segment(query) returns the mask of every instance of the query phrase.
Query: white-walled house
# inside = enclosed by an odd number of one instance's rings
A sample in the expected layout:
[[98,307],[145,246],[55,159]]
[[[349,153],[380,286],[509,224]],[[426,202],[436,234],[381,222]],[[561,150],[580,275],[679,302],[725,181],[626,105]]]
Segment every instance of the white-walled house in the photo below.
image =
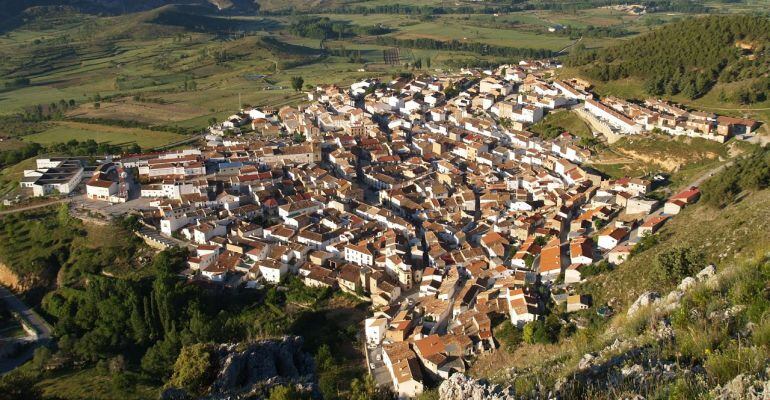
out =
[[379,318],[367,318],[365,321],[365,333],[367,345],[368,344],[376,345],[381,344],[385,337],[385,333],[387,329],[388,323],[387,319],[381,317]]
[[600,233],[598,241],[598,246],[603,249],[608,250],[615,248],[626,237],[629,232],[628,228],[618,228],[613,226],[609,226],[604,230]]
[[354,264],[364,266],[372,266],[374,262],[374,257],[371,251],[364,245],[359,245],[349,244],[345,246],[344,255],[345,260]]
[[279,284],[288,272],[288,265],[284,263],[269,259],[265,259],[257,263],[260,273],[266,282],[274,284]]

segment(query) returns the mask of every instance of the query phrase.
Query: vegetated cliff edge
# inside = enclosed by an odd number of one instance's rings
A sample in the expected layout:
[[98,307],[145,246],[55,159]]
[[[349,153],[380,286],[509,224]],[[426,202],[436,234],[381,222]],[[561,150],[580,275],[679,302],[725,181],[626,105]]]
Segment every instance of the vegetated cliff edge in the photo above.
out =
[[9,288],[13,290],[23,290],[23,286],[19,277],[9,268],[4,264],[0,261],[0,284]]
[[214,400],[223,399],[259,399],[268,397],[271,389],[277,386],[293,386],[301,392],[309,393],[314,397],[320,397],[317,385],[316,369],[313,357],[302,350],[303,340],[300,336],[286,336],[280,339],[262,340],[252,343],[236,343],[212,345],[211,374],[212,379],[202,384],[202,395],[190,393],[182,388],[169,388],[162,394],[162,398],[168,400],[200,398]]

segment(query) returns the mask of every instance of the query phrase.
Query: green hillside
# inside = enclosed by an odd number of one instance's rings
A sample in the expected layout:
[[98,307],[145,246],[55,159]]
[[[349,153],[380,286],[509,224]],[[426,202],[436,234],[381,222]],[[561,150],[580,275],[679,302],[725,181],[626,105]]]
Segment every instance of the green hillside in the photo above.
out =
[[[674,218],[627,261],[589,278],[574,290],[579,294],[592,294],[595,306],[609,305],[616,315],[608,320],[597,316],[595,309],[568,315],[558,330],[558,339],[552,344],[525,343],[519,336],[517,344],[480,359],[470,371],[473,376],[514,387],[519,395],[538,387],[551,388],[559,381],[565,398],[624,398],[635,393],[654,399],[680,399],[713,398],[703,395],[718,386],[727,383],[740,373],[761,378],[770,356],[770,298],[766,290],[770,277],[770,195],[770,150],[764,149],[747,155],[703,184],[703,199]],[[643,307],[631,316],[626,311],[644,292],[655,291],[664,299],[688,276],[694,276],[710,263],[716,266],[717,276],[713,279],[693,286],[668,308],[661,306]],[[625,381],[620,370],[638,364],[642,371]],[[671,374],[653,379],[660,364],[670,364]],[[579,366],[589,353],[596,357],[591,371]],[[532,357],[533,354],[549,354],[543,357]]]
[[768,88],[767,74],[770,70],[770,56],[765,49],[770,39],[770,20],[766,17],[742,15],[738,16],[713,16],[687,19],[667,25],[652,32],[604,49],[594,50],[577,49],[567,60],[568,66],[579,67],[590,78],[602,81],[608,81],[631,77],[643,79],[645,91],[653,95],[669,94],[674,95],[681,93],[690,98],[698,98],[709,92],[718,81],[726,83],[758,78],[764,78],[752,88],[764,95],[745,100],[764,101]]

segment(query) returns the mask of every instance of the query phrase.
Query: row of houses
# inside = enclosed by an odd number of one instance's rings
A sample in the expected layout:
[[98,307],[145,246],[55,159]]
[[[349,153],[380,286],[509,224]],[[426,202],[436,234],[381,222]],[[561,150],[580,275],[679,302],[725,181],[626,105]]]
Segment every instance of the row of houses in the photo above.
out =
[[639,104],[614,97],[607,97],[600,100],[589,98],[585,99],[584,106],[585,110],[616,131],[621,134],[638,134],[644,131],[658,130],[669,135],[701,138],[724,143],[731,137],[751,134],[759,125],[757,121],[749,119],[720,116],[714,113],[687,110],[669,102],[657,99],[646,99],[643,104]]
[[[569,131],[546,141],[526,129],[552,109],[592,101],[589,83],[580,80],[556,81],[550,78],[556,65],[549,61],[531,61],[487,70],[463,70],[458,73],[389,80],[367,79],[345,88],[335,85],[320,86],[308,92],[309,104],[271,109],[246,108],[212,129],[200,148],[123,157],[100,169],[93,186],[135,170],[152,207],[141,212],[143,223],[192,247],[185,276],[192,281],[216,285],[258,287],[298,279],[308,286],[334,288],[372,302],[371,314],[364,326],[366,341],[382,355],[372,363],[386,369],[394,390],[402,397],[415,397],[431,382],[465,371],[475,357],[497,350],[491,322],[507,318],[517,328],[546,317],[548,300],[563,304],[566,312],[590,312],[591,299],[574,288],[585,279],[583,268],[611,255],[618,263],[632,231],[656,231],[666,222],[654,212],[662,205],[646,196],[652,189],[651,181],[639,178],[607,180],[581,165],[592,156]],[[663,204],[667,216],[697,199],[687,192]],[[558,285],[563,292],[547,292]]]

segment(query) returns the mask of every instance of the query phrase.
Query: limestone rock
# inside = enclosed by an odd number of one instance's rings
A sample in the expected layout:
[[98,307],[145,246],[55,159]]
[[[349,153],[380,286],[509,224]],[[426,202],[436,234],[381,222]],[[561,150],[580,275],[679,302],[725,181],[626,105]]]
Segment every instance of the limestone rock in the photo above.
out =
[[[259,341],[247,344],[237,343],[221,344],[214,350],[215,358],[216,377],[210,385],[207,396],[202,399],[213,400],[222,400],[259,399],[265,398],[273,387],[280,385],[292,385],[302,392],[310,393],[315,399],[321,397],[316,384],[315,367],[313,357],[302,350],[303,338],[296,336],[286,336],[280,339]],[[164,391],[160,398],[164,400],[185,400],[193,398],[182,389],[171,388]]]
[[621,370],[621,374],[625,377],[638,376],[643,374],[644,373],[644,369],[641,365],[637,364],[635,364],[627,367],[623,367]]
[[743,374],[739,374],[734,379],[722,386],[715,388],[712,392],[713,397],[720,400],[765,400],[770,398],[770,380],[758,378]]
[[715,265],[711,264],[696,274],[696,277],[698,281],[703,281],[715,276],[716,272],[716,268]]
[[686,291],[693,287],[697,282],[695,278],[689,277],[685,277],[678,286],[677,288],[681,291]]
[[589,353],[588,353],[583,356],[579,362],[578,367],[579,370],[584,370],[590,368],[594,363],[596,357],[593,355]]
[[440,400],[515,400],[516,397],[511,388],[501,388],[496,385],[491,385],[485,382],[475,380],[462,374],[457,373],[442,382],[438,389]]
[[653,304],[660,299],[660,295],[658,292],[652,291],[646,291],[640,295],[637,299],[629,308],[627,314],[629,316],[633,315],[641,308]]

